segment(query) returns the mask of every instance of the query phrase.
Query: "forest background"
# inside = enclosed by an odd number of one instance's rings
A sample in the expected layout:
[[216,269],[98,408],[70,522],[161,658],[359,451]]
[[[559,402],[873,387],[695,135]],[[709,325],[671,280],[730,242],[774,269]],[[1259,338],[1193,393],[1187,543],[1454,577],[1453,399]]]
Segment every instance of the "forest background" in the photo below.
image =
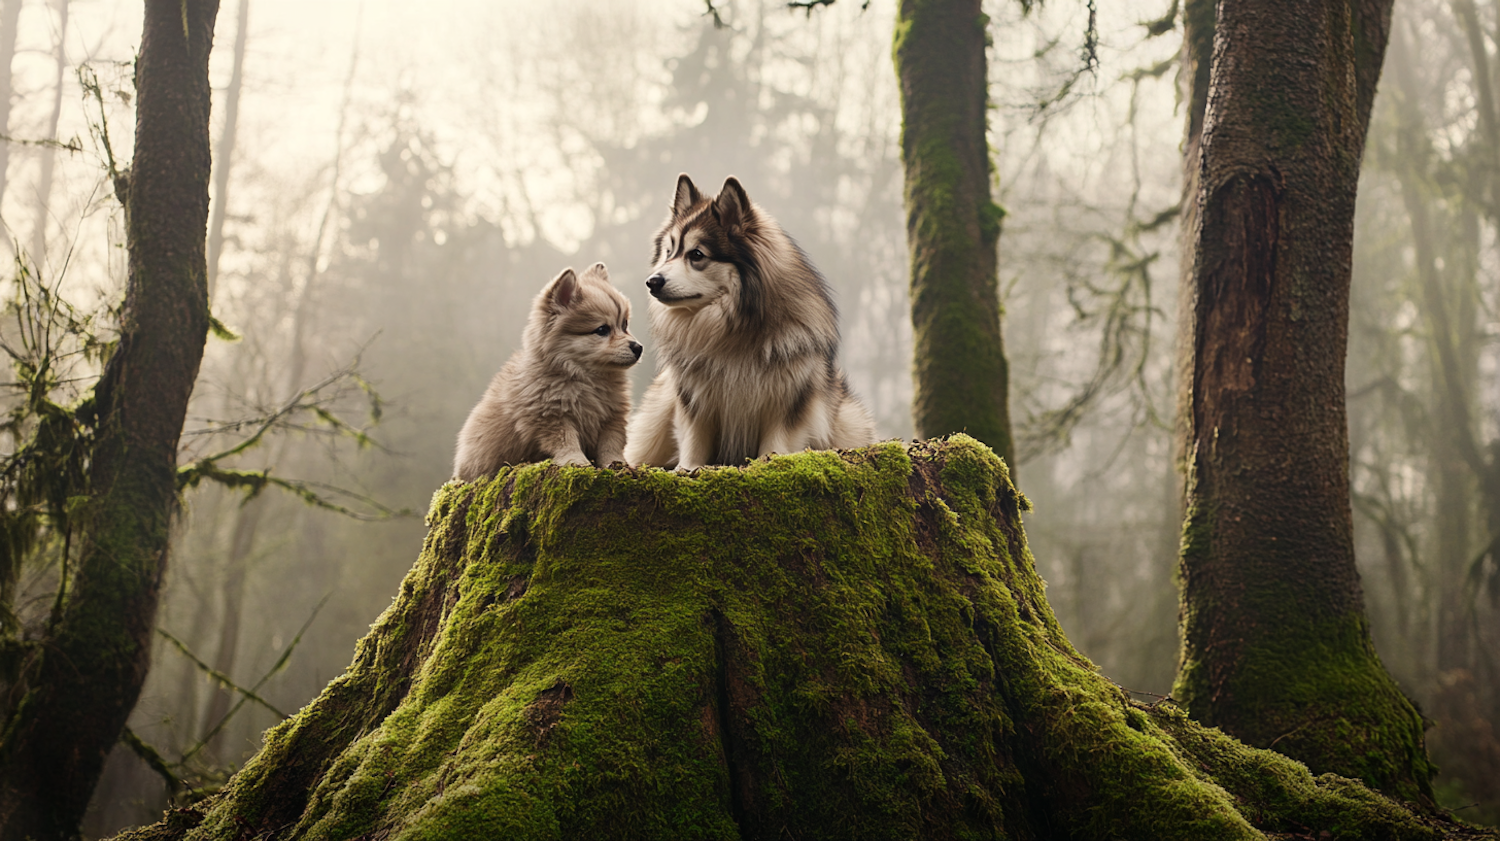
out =
[[[242,339],[210,341],[184,433],[183,461],[225,449],[269,418],[273,434],[233,466],[265,467],[347,510],[343,515],[269,488],[252,500],[215,486],[188,491],[158,623],[163,632],[130,729],[196,784],[213,784],[256,750],[262,730],[310,699],[341,669],[417,553],[429,494],[449,476],[453,436],[487,380],[517,345],[531,295],[563,266],[605,261],[644,325],[647,247],[680,170],[709,185],[732,173],[797,238],[833,283],[842,311],[845,366],[885,437],[911,437],[911,346],[896,84],[890,61],[891,2],[842,3],[807,16],[776,2],[719,3],[722,27],[697,2],[523,3],[239,0],[224,3],[213,52],[215,175],[209,246],[213,314]],[[1098,8],[1095,69],[1079,54],[1094,9],[1057,2],[1023,16],[1014,3],[988,3],[995,196],[1006,210],[999,257],[1020,484],[1036,506],[1026,525],[1052,604],[1073,642],[1112,678],[1145,695],[1169,693],[1177,660],[1177,554],[1182,521],[1173,411],[1181,145],[1176,4],[1154,1]],[[1375,641],[1389,670],[1436,723],[1429,736],[1444,802],[1472,820],[1500,815],[1500,576],[1482,551],[1492,538],[1466,451],[1500,451],[1500,254],[1493,212],[1500,166],[1482,114],[1493,82],[1473,73],[1477,54],[1496,60],[1497,4],[1401,0],[1371,128],[1360,190],[1347,383],[1358,554]],[[0,64],[12,68],[7,136],[61,144],[7,144],[0,212],[11,248],[40,280],[86,310],[115,301],[124,282],[123,217],[108,185],[103,128],[117,154],[131,145],[130,62],[140,40],[139,5],[105,0],[7,0],[0,18]],[[156,818],[167,799],[161,778],[123,746],[112,756],[85,830],[95,837]],[[17,605],[45,614],[55,570],[25,570]],[[249,702],[209,676],[210,667],[265,701]],[[6,28],[14,26],[15,50],[5,63]]]

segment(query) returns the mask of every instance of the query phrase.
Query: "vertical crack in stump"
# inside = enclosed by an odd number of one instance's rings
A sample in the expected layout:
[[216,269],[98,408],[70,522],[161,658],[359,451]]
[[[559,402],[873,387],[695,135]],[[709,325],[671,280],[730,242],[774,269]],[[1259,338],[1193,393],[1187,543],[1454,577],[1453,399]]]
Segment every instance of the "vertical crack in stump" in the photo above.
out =
[[728,776],[731,816],[739,829],[742,838],[756,838],[751,810],[753,795],[751,775],[741,766],[745,759],[741,736],[731,714],[734,693],[730,687],[736,676],[732,675],[729,654],[731,632],[726,617],[716,608],[711,611],[714,626],[716,691],[714,703],[717,711],[720,742],[725,761]]

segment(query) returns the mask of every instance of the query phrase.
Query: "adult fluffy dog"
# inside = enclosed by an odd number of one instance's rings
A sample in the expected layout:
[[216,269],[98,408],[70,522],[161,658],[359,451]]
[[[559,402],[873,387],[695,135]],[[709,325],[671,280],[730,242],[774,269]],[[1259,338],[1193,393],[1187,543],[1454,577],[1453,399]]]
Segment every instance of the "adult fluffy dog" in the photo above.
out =
[[735,464],[771,453],[792,453],[808,448],[851,448],[874,442],[873,421],[853,394],[836,362],[839,342],[837,315],[827,282],[775,220],[751,202],[737,179],[728,178],[716,198],[703,197],[686,174],[679,176],[670,216],[655,238],[654,270],[646,283],[651,294],[650,317],[659,352],[658,372],[628,428],[626,462],[689,469],[709,464]]

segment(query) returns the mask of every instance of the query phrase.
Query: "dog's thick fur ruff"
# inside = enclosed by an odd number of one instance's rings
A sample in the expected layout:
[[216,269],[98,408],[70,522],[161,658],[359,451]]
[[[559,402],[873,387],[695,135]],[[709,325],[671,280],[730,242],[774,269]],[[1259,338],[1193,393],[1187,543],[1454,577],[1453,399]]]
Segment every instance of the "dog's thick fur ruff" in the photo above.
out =
[[608,466],[623,459],[626,423],[630,408],[628,370],[639,359],[641,346],[628,332],[630,301],[611,285],[604,263],[596,263],[579,276],[569,267],[536,296],[521,347],[494,378],[459,433],[454,468],[454,476],[465,481],[496,472],[502,465],[539,461],[550,457],[559,464]]
[[733,465],[772,453],[862,446],[875,441],[873,419],[851,392],[837,361],[839,338],[836,309],[827,282],[775,220],[750,201],[737,179],[729,178],[716,198],[703,197],[686,174],[679,177],[669,219],[656,234],[650,318],[659,353],[658,371],[628,429],[627,463],[691,469],[710,464]]

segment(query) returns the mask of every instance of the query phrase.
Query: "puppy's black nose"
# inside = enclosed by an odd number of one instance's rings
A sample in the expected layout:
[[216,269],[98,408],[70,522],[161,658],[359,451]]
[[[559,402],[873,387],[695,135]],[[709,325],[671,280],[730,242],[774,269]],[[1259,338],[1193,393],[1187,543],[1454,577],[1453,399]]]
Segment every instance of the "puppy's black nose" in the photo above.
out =
[[665,277],[659,274],[656,274],[649,277],[646,282],[649,290],[653,293],[660,291],[664,285],[666,281]]
[[638,342],[633,341],[629,343],[629,347],[637,360],[640,358],[644,347]]

